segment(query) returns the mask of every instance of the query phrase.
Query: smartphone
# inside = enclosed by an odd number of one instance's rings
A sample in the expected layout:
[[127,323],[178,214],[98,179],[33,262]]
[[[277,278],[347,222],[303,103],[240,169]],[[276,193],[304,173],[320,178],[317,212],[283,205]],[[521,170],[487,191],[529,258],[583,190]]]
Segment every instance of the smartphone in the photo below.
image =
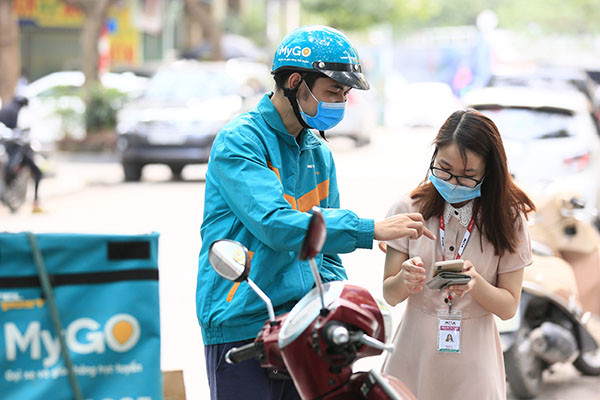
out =
[[434,269],[433,276],[435,276],[443,271],[458,272],[462,272],[464,267],[464,260],[460,259],[453,260],[439,261],[434,263],[433,268]]

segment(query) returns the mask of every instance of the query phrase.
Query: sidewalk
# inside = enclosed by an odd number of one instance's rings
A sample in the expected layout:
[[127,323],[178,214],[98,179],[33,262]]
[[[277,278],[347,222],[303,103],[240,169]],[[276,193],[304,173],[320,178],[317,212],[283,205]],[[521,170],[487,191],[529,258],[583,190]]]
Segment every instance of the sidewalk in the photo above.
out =
[[39,195],[42,203],[50,199],[68,195],[77,192],[90,185],[110,185],[119,183],[123,181],[123,177],[118,155],[101,153],[71,153],[62,152],[51,154],[46,160],[45,164],[41,166],[44,171],[45,175],[40,184]]

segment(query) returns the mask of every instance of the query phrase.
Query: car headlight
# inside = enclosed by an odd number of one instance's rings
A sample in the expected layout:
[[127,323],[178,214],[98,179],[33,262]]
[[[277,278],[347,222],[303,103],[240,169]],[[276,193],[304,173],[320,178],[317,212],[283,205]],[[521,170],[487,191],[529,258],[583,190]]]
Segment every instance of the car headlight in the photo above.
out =
[[124,137],[120,137],[117,141],[116,146],[117,150],[121,152],[123,152],[128,148],[129,144],[128,140]]
[[373,296],[378,306],[383,318],[385,335],[385,339],[384,343],[388,343],[390,341],[392,330],[392,318],[390,309],[386,302],[383,299]]
[[139,123],[135,121],[129,121],[125,120],[119,122],[116,127],[116,130],[118,134],[124,134],[129,133],[136,130],[136,128],[138,128]]

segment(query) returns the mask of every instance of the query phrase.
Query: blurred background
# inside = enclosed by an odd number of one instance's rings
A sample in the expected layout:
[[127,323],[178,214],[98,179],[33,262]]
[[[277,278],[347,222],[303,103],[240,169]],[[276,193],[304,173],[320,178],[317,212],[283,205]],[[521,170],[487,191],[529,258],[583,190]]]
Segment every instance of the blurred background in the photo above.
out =
[[[38,202],[34,202],[35,170],[23,167],[16,178],[0,182],[0,229],[9,231],[132,232],[160,232],[162,369],[183,371],[188,398],[201,399],[208,395],[201,335],[195,319],[195,284],[204,191],[204,174],[212,142],[220,127],[236,115],[253,107],[264,93],[274,88],[270,70],[274,49],[286,33],[303,24],[325,24],[344,31],[357,47],[372,90],[350,92],[345,120],[327,134],[336,159],[342,204],[365,217],[382,218],[396,197],[414,188],[425,176],[431,155],[431,140],[452,111],[471,106],[491,116],[501,131],[514,178],[531,195],[568,190],[578,192],[593,215],[600,199],[600,7],[596,0],[370,0],[0,0],[0,122],[0,165],[4,170],[16,153],[32,160],[41,172]],[[381,293],[383,253],[366,250],[342,256],[351,279],[360,281],[376,294]],[[597,379],[582,377],[571,369],[554,376],[546,398],[584,397],[600,389]],[[11,127],[10,116],[18,116]]]

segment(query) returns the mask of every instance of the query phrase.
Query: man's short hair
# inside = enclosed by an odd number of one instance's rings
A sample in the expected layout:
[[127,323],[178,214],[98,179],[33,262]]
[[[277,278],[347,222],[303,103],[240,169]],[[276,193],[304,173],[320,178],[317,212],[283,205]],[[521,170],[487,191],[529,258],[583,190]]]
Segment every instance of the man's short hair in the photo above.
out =
[[281,90],[284,88],[289,77],[292,73],[297,72],[303,75],[304,80],[311,90],[315,82],[318,78],[327,77],[326,75],[316,71],[301,71],[290,69],[283,69],[275,73],[273,77],[274,77],[276,88]]

